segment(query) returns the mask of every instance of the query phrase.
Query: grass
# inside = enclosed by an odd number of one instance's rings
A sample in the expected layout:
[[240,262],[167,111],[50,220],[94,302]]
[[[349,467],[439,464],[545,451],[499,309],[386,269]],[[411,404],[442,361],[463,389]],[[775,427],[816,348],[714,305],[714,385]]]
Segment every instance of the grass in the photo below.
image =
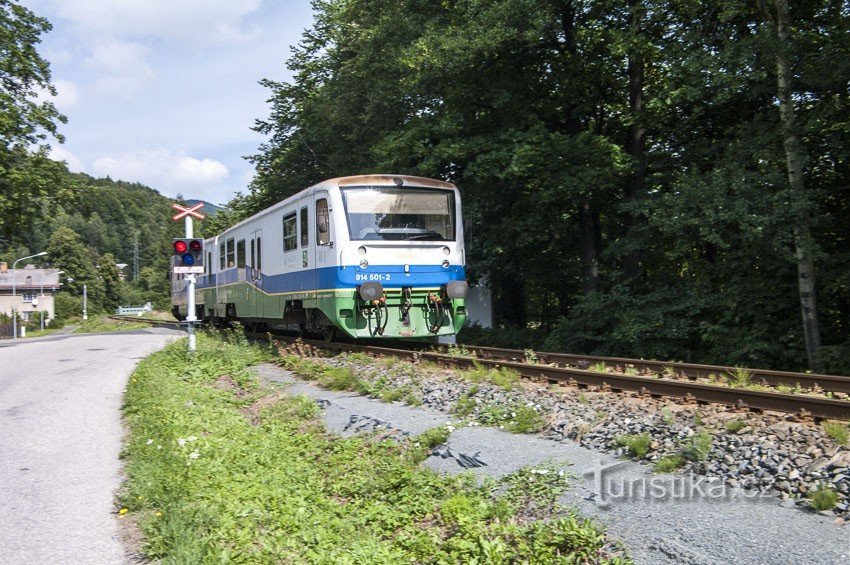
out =
[[848,425],[842,422],[832,421],[825,421],[822,425],[824,432],[838,445],[846,445],[850,436],[850,429],[848,429]]
[[[270,357],[263,348],[201,335],[196,354],[189,363],[182,339],[143,361],[132,376],[126,393],[124,413],[130,432],[123,454],[129,479],[119,501],[143,532],[142,550],[147,560],[165,563],[411,563],[624,563],[622,556],[609,554],[610,545],[599,527],[575,515],[548,515],[537,507],[530,509],[512,486],[524,483],[514,476],[497,485],[479,484],[469,476],[445,477],[417,467],[425,452],[448,438],[447,428],[429,430],[406,444],[360,437],[340,438],[328,434],[317,418],[319,411],[311,399],[290,396],[258,384],[248,367]],[[338,385],[351,382],[351,374],[343,370],[326,377],[303,360],[299,365],[317,379],[326,378]]]
[[505,367],[494,368],[490,368],[483,366],[477,362],[473,362],[473,368],[462,372],[462,376],[474,383],[486,382],[502,388],[505,390],[512,390],[520,380],[520,378],[517,372]]
[[813,509],[817,511],[831,510],[838,504],[838,497],[835,491],[829,486],[821,483],[818,487],[809,494],[809,502]]
[[75,334],[96,333],[102,333],[143,329],[151,327],[148,323],[109,319],[107,316],[96,316],[84,321],[80,320],[80,325],[74,332]]
[[702,461],[706,460],[711,449],[712,445],[712,436],[707,430],[700,430],[687,438],[681,456],[690,461]]
[[626,447],[630,454],[638,458],[644,458],[650,450],[652,439],[648,433],[616,437],[615,441],[618,446]]
[[483,425],[498,427],[514,433],[537,433],[545,427],[545,419],[533,407],[517,404],[497,405],[486,406],[476,417],[476,421]]
[[752,373],[746,369],[741,367],[737,367],[732,370],[727,372],[726,377],[726,381],[729,386],[735,388],[747,388],[752,386]]
[[477,385],[473,385],[467,392],[463,394],[453,406],[451,412],[461,417],[465,417],[470,415],[477,409],[477,404],[474,398],[477,393],[478,393],[479,389]]
[[746,427],[746,423],[742,420],[738,419],[733,419],[735,420],[730,420],[725,423],[725,430],[729,433],[736,434],[745,427]]
[[674,454],[672,455],[666,456],[660,459],[655,463],[654,468],[655,472],[660,473],[668,473],[679,469],[685,465],[686,460],[682,454]]

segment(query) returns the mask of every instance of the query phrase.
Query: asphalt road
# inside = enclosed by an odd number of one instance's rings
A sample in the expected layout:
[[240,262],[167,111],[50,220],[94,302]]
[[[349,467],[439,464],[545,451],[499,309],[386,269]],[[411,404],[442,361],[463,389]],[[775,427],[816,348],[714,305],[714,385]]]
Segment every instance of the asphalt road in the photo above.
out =
[[47,337],[34,341],[20,340],[15,346],[6,341],[0,348],[0,564],[104,564],[123,563],[127,560],[119,539],[114,496],[121,482],[119,455],[123,432],[120,417],[121,398],[128,378],[138,361],[183,333],[174,330],[154,328],[147,330],[114,334]]

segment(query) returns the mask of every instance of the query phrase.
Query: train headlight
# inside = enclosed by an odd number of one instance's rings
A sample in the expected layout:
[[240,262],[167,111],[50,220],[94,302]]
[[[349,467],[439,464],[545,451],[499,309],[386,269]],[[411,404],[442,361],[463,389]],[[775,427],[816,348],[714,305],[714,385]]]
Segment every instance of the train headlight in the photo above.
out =
[[450,264],[449,260],[448,259],[444,259],[441,264],[443,268],[449,268]]
[[442,249],[444,254],[448,256],[451,252],[450,248],[448,246],[444,246]]
[[366,248],[364,246],[360,246],[358,249],[358,253],[361,255],[365,255],[367,252]]
[[366,269],[367,268],[369,264],[367,260],[364,259],[360,261],[359,266],[364,269]]
[[446,286],[445,291],[447,296],[451,299],[462,299],[466,298],[468,291],[468,285],[466,281],[450,281]]
[[377,300],[383,296],[383,288],[381,283],[377,282],[367,282],[360,285],[357,289],[359,295],[364,301],[369,302]]

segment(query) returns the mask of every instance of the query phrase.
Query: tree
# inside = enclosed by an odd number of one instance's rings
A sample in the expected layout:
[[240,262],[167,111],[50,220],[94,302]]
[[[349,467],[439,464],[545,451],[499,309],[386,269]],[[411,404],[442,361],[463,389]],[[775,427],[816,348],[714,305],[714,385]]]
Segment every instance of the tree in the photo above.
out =
[[[57,124],[66,122],[52,102],[38,99],[39,92],[57,95],[52,83],[48,63],[35,51],[41,35],[51,29],[49,22],[34,15],[30,10],[10,0],[0,0],[0,236],[8,242],[15,241],[45,205],[52,208],[65,193],[65,188],[58,181],[64,166],[47,158],[47,140],[51,135],[61,143],[62,139],[57,130]],[[46,199],[50,194],[54,199]]]
[[100,257],[98,268],[98,272],[103,286],[104,306],[108,311],[111,311],[119,306],[123,299],[123,285],[119,275],[119,271],[116,265],[116,261],[114,257],[111,253],[106,253]]

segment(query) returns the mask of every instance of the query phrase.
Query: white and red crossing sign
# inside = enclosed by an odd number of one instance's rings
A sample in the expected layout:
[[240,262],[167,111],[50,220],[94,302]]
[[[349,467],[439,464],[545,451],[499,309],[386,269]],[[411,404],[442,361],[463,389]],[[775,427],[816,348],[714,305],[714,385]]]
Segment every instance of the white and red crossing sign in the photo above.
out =
[[177,221],[186,217],[191,216],[200,220],[205,219],[205,215],[198,211],[204,206],[204,202],[199,202],[199,203],[187,208],[176,203],[172,203],[172,208],[179,211],[177,214],[173,215],[173,220]]

